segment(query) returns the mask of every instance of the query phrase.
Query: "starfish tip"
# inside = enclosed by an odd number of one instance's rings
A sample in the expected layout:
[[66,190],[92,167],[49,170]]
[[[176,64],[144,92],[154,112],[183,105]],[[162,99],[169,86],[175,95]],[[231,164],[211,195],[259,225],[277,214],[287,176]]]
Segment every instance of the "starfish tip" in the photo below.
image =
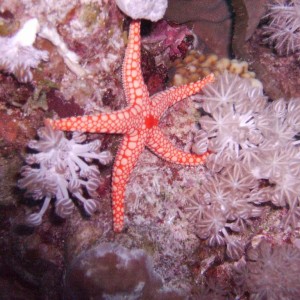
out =
[[53,123],[54,121],[52,119],[46,118],[44,121],[45,126],[48,127],[53,127]]

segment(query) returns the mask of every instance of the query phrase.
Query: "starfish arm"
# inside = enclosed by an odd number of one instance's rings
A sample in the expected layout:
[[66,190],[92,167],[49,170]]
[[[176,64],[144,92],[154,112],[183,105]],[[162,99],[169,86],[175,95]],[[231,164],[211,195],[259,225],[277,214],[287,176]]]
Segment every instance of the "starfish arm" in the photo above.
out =
[[152,128],[152,132],[146,144],[147,147],[157,155],[166,160],[170,162],[179,164],[184,165],[196,165],[203,164],[210,153],[207,152],[201,155],[199,155],[188,153],[176,148],[163,134],[158,127]]
[[56,120],[48,119],[45,120],[46,125],[50,125],[54,130],[73,131],[88,132],[95,133],[93,132],[102,133],[125,133],[131,125],[129,123],[131,118],[130,113],[128,108],[119,111],[108,113],[104,113],[96,115],[91,115],[64,118]]
[[112,204],[113,214],[114,232],[121,232],[123,228],[124,224],[124,197],[127,183],[130,175],[137,161],[139,156],[143,150],[145,146],[146,134],[144,133],[140,134],[135,131],[129,135],[125,135],[121,144],[118,151],[115,161],[113,170],[112,181]]
[[140,48],[141,48],[140,25],[140,21],[132,21],[130,25],[128,40],[128,44],[126,50],[122,71],[123,84],[127,103],[131,105],[138,104],[140,105],[142,102],[142,98],[149,95],[147,88],[144,82],[141,70],[141,53]]
[[199,92],[206,85],[214,81],[214,75],[210,74],[201,80],[184,85],[178,87],[174,87],[156,94],[151,97],[151,104],[154,108],[154,117],[158,119],[164,113],[167,108],[184,99]]

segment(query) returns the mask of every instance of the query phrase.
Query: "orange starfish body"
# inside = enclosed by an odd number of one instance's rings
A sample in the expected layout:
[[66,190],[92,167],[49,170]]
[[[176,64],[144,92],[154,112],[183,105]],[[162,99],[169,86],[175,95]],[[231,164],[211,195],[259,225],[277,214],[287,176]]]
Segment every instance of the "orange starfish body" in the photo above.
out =
[[140,35],[140,21],[131,21],[128,43],[123,66],[123,82],[126,99],[128,106],[124,109],[115,112],[84,116],[65,118],[57,120],[51,120],[47,119],[47,123],[55,129],[59,130],[88,132],[109,133],[116,133],[125,134],[115,159],[112,180],[112,205],[113,211],[114,231],[118,232],[122,231],[124,224],[124,196],[127,182],[140,154],[146,146],[157,155],[168,161],[184,165],[194,165],[203,164],[208,154],[197,155],[184,152],[174,147],[166,138],[159,129],[158,124],[159,120],[168,107],[187,97],[197,93],[207,84],[214,80],[214,76],[210,75],[202,80],[179,87],[174,87],[162,92],[156,94],[150,97],[141,72]]

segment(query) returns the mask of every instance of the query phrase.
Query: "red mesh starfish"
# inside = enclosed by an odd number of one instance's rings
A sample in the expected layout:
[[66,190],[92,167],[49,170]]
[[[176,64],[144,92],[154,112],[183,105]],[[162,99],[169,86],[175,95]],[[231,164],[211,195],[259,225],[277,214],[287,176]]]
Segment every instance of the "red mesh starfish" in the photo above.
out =
[[103,113],[96,115],[73,117],[56,120],[51,120],[47,119],[47,123],[55,129],[69,131],[73,131],[107,133],[119,133],[124,134],[124,138],[119,148],[114,164],[112,182],[112,203],[113,211],[114,231],[119,232],[123,229],[124,223],[124,196],[127,182],[140,154],[146,146],[156,154],[167,161],[184,165],[194,165],[203,164],[208,154],[197,155],[184,152],[174,147],[161,132],[158,126],[159,120],[167,108],[179,101],[187,97],[197,93],[207,84],[214,80],[214,76],[210,75],[202,80],[179,87],[174,87],[162,92],[156,94],[150,97],[141,72],[140,39],[140,21],[131,21],[128,43],[125,56],[123,68],[123,83],[128,107],[119,111],[108,113]]

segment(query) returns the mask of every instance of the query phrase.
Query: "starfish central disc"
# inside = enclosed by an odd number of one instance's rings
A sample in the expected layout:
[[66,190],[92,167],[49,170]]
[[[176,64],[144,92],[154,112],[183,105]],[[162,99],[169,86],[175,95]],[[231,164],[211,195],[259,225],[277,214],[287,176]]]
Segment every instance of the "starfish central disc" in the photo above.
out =
[[122,231],[124,224],[124,198],[126,186],[130,175],[141,153],[146,146],[157,155],[166,160],[175,163],[185,165],[196,165],[203,164],[209,153],[198,155],[187,153],[174,147],[170,141],[164,136],[158,126],[159,119],[169,107],[187,97],[197,93],[207,84],[214,81],[214,77],[212,74],[199,81],[178,87],[174,87],[156,94],[150,97],[146,86],[143,80],[141,69],[141,59],[140,46],[141,42],[140,33],[140,21],[135,20],[131,23],[123,67],[123,82],[124,90],[128,107],[119,111],[108,113],[104,113],[91,116],[72,117],[56,120],[46,120],[47,124],[58,130],[106,133],[120,133],[124,135],[123,140],[120,145],[114,163],[112,179],[112,200],[114,231],[118,232]]
[[151,128],[158,125],[158,119],[156,119],[153,115],[149,115],[149,116],[145,118],[145,124],[148,129],[152,129]]

